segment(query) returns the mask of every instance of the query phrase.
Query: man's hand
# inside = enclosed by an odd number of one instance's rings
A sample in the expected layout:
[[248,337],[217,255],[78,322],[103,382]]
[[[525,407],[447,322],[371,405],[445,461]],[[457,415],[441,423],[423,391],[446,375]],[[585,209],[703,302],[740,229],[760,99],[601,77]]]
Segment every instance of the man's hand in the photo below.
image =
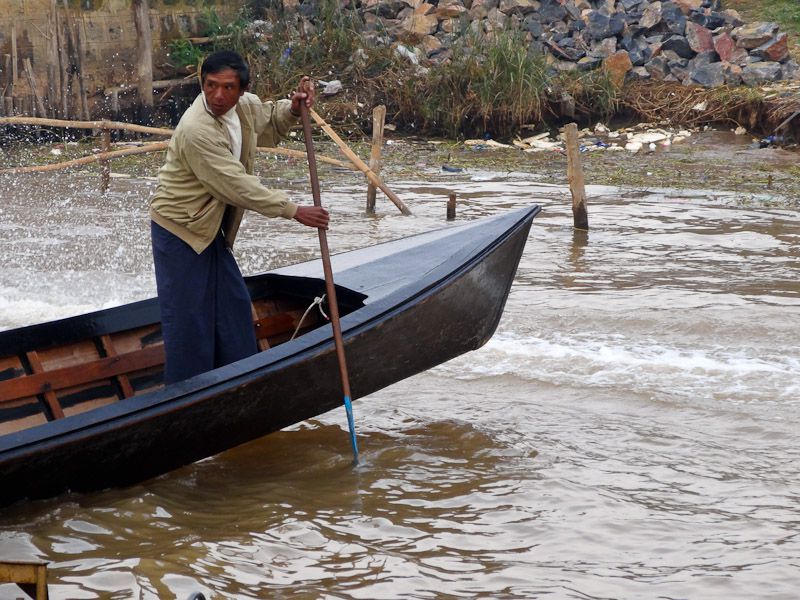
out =
[[310,227],[321,228],[327,230],[329,222],[329,214],[326,208],[314,206],[299,206],[294,217],[295,220],[302,224]]
[[298,85],[297,90],[292,93],[291,100],[291,107],[290,109],[293,114],[299,116],[301,113],[301,103],[305,103],[305,106],[310,109],[313,107],[315,97],[314,84],[308,76],[303,76]]

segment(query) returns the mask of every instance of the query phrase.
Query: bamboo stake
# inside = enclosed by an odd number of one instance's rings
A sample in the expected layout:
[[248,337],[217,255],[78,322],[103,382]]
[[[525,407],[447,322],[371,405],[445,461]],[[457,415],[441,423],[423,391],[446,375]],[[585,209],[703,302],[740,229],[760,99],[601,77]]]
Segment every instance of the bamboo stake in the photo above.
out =
[[0,94],[0,100],[6,96],[6,90],[10,88],[11,82],[11,75],[10,66],[11,58],[9,54],[3,54],[4,65],[4,69],[3,71],[5,75],[5,84],[1,93]]
[[565,138],[568,162],[568,179],[573,202],[572,205],[574,224],[575,229],[589,230],[584,179],[577,134],[577,124],[571,123],[565,127]]
[[77,60],[81,105],[84,119],[89,120],[91,115],[90,114],[88,102],[88,95],[86,87],[86,81],[84,75],[84,57],[88,54],[86,46],[86,41],[85,20],[83,12],[80,13],[80,23],[75,25],[75,29],[77,42],[77,52],[78,56]]
[[83,157],[65,162],[46,165],[12,168],[0,170],[0,175],[29,173],[38,172],[55,171],[88,164],[105,160],[109,160],[126,156],[151,152],[163,150],[167,149],[169,142],[163,141],[137,147],[120,150]]
[[70,72],[67,47],[68,43],[68,36],[65,40],[65,19],[60,18],[57,0],[53,0],[54,4],[57,42],[59,63],[61,104],[61,116],[65,119],[69,117],[69,92]]
[[[108,191],[110,183],[110,164],[107,157],[103,156],[100,161],[101,169],[101,191],[104,195]],[[111,146],[110,129],[105,127],[102,130],[102,154],[107,155],[110,151]]]
[[[381,154],[383,142],[386,109],[385,105],[379,105],[373,109],[373,140],[369,166],[372,171],[378,174],[381,167]],[[371,214],[375,214],[376,198],[376,194],[377,188],[373,183],[369,183],[367,193],[366,213]]]
[[137,33],[136,63],[137,67],[137,89],[140,111],[139,120],[145,122],[152,122],[154,104],[153,87],[152,31],[150,24],[150,5],[149,0],[133,0],[132,4],[134,21]]
[[448,221],[455,220],[456,216],[456,202],[457,196],[455,192],[450,192],[449,194],[446,213],[446,220]]
[[383,191],[390,200],[401,210],[402,214],[407,216],[412,214],[408,208],[396,194],[390,190],[376,174],[354,153],[336,133],[313,109],[309,109],[309,113],[314,120],[337,145],[345,155],[368,179],[371,182]]
[[17,48],[16,29],[16,25],[12,22],[11,33],[11,57],[12,61],[11,66],[11,85],[13,90],[13,85],[18,81],[18,57]]
[[42,99],[38,91],[38,83],[35,77],[32,67],[31,62],[29,58],[25,58],[24,63],[24,68],[36,102],[37,109],[42,117],[46,117],[46,110]]
[[[56,101],[60,92],[60,80],[61,74],[59,66],[59,56],[57,26],[57,11],[56,0],[51,0],[51,6],[47,18],[47,49],[46,53],[47,59],[47,65],[46,69],[47,77],[47,92],[46,96],[49,111],[54,117],[57,113],[56,108]],[[43,117],[50,116],[46,113]]]

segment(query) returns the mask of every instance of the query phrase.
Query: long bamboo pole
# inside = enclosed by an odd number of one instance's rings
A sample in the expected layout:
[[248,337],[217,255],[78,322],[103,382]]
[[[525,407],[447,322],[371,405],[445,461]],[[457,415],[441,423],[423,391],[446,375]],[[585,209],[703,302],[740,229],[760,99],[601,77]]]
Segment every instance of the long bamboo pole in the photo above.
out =
[[[286,148],[272,147],[258,147],[257,150],[262,153],[275,154],[292,157],[301,158],[306,158],[307,154],[301,151]],[[351,163],[320,155],[317,155],[316,158],[319,162],[323,162],[338,167],[358,171],[358,169]]]
[[6,117],[0,118],[0,125],[30,125],[59,127],[81,129],[103,129],[103,128],[124,130],[155,135],[171,136],[174,130],[167,128],[157,128],[122,122],[104,120],[96,121],[76,121],[60,119],[51,119],[31,117],[21,117]]
[[35,166],[25,167],[18,167],[0,170],[0,175],[53,171],[67,169],[75,166],[79,166],[126,156],[164,150],[168,147],[169,142],[163,141],[142,146],[88,156],[83,157],[66,162]]
[[408,216],[412,214],[410,210],[397,195],[388,188],[383,182],[369,167],[366,163],[357,156],[326,122],[313,109],[309,109],[309,113],[314,120],[337,145],[345,155],[367,178],[372,183],[382,190],[391,201],[400,209],[403,214]]
[[[325,229],[318,228],[319,238],[323,268],[336,352],[338,361],[345,406],[350,434],[351,445],[354,457],[354,463],[358,464],[358,450],[351,401],[351,394],[343,340],[340,324],[339,315],[329,251]],[[314,148],[309,113],[310,109],[306,106],[305,102],[301,102],[301,115],[307,152],[314,206],[321,206],[320,189],[317,174]]]

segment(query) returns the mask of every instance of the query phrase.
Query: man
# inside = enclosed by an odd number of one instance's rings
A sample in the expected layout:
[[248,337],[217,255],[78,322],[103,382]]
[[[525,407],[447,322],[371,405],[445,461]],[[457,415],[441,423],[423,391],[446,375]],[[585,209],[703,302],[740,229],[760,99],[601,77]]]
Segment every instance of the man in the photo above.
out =
[[257,350],[249,296],[242,276],[230,250],[245,209],[253,210],[270,217],[283,217],[313,228],[328,228],[329,216],[325,208],[295,205],[284,192],[265,188],[253,173],[256,146],[274,146],[298,121],[302,102],[310,108],[314,101],[313,89],[305,76],[290,99],[264,103],[255,95],[247,92],[250,80],[248,65],[236,52],[222,51],[210,55],[201,66],[202,92],[182,117],[169,144],[165,163],[159,172],[157,189],[150,203],[151,233],[158,294],[166,356],[164,383],[173,383],[254,354]]

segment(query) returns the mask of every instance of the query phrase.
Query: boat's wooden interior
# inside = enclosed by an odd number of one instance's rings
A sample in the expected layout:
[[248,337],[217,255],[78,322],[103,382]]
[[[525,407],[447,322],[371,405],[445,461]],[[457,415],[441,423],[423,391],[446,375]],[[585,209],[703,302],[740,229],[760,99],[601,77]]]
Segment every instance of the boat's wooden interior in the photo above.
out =
[[[0,436],[118,401],[162,387],[164,352],[160,324],[155,323],[67,344],[25,349],[22,353],[0,357]],[[261,351],[291,339],[309,305],[304,299],[274,298],[254,300],[253,306],[254,327]],[[321,325],[322,319],[317,309],[309,310],[297,335]]]

